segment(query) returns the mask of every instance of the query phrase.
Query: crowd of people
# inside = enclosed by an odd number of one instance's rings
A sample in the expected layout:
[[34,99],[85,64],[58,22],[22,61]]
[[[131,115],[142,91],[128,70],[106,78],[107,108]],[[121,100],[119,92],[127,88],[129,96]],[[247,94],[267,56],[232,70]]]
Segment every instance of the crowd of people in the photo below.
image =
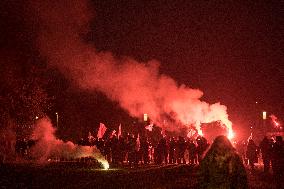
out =
[[[81,145],[85,145],[96,146],[103,154],[109,162],[116,164],[122,164],[126,162],[149,164],[151,162],[158,164],[163,164],[161,163],[170,164],[179,163],[199,164],[205,152],[210,145],[205,137],[199,136],[195,139],[191,139],[182,137],[162,137],[157,144],[153,145],[147,137],[143,138],[136,138],[133,134],[129,134],[125,137],[122,136],[118,137],[114,136],[104,140],[105,139],[82,140],[78,143]],[[258,147],[255,143],[254,140],[250,139],[246,142],[236,142],[232,144],[241,158],[243,163],[250,166],[253,171],[256,162],[257,164],[262,158],[264,167],[264,172],[268,172],[269,168],[273,165],[277,164],[279,158],[283,156],[283,141],[281,136],[277,136],[275,141],[271,138],[265,137],[260,143]]]
[[[191,138],[177,137],[163,137],[154,145],[148,137],[140,137],[133,134],[128,134],[125,136],[119,136],[114,135],[107,138],[101,138],[89,137],[85,139],[81,138],[77,145],[86,146],[96,146],[105,157],[109,163],[120,165],[129,165],[134,166],[140,164],[148,164],[152,163],[159,164],[198,164],[201,162],[202,158],[210,145],[205,137],[199,135],[196,139]],[[277,136],[275,142],[272,138],[264,137],[262,141],[257,146],[254,141],[255,140],[250,139],[246,142],[233,143],[233,145],[240,157],[243,163],[250,166],[251,170],[254,170],[256,164],[262,159],[264,170],[267,174],[271,166],[274,172],[277,172],[279,167],[283,166],[283,161],[284,157],[283,152],[283,140],[281,136]],[[15,152],[21,156],[28,156],[29,150],[36,142],[32,140],[21,139],[16,141],[15,146]]]
[[129,134],[125,136],[116,137],[118,136],[112,136],[105,140],[103,139],[92,138],[87,140],[82,139],[79,141],[79,145],[96,146],[105,157],[110,163],[120,165],[125,165],[136,166],[139,164],[148,164],[153,163],[158,164],[198,164],[204,152],[205,152],[209,145],[207,141],[204,137],[200,136],[195,139],[189,139],[187,140],[183,137],[162,137],[156,145],[153,144],[148,137],[142,137],[136,136],[136,138],[133,134]]
[[[163,137],[155,144],[152,143],[148,137],[141,137],[132,134],[128,134],[125,136],[119,136],[113,135],[107,138],[101,138],[89,137],[85,139],[81,139],[78,143],[78,145],[85,146],[95,146],[102,154],[108,162],[114,166],[124,166],[137,167],[138,165],[155,164],[159,165],[164,164],[200,164],[204,156],[210,145],[207,140],[207,139],[202,136],[198,136],[197,138],[193,139],[181,137]],[[263,162],[263,168],[265,173],[269,172],[270,168],[277,179],[283,177],[284,167],[284,143],[281,136],[277,136],[274,141],[272,138],[264,137],[262,141],[257,146],[253,139],[249,139],[247,143],[242,142],[238,143],[233,143],[233,147],[238,154],[243,165],[248,165],[252,171],[255,169],[255,164]],[[35,141],[29,140],[17,140],[15,144],[15,152],[20,156],[28,158],[29,150],[35,143]],[[223,143],[227,142],[224,139]],[[214,141],[211,147],[214,145]]]
[[[197,138],[171,137],[161,137],[159,141],[155,144],[152,143],[150,138],[132,134],[121,136],[112,135],[107,138],[97,138],[90,136],[77,142],[79,146],[95,146],[112,166],[124,166],[135,167],[150,164],[164,165],[169,164],[182,164],[199,165],[200,179],[200,183],[204,184],[199,188],[212,188],[217,187],[222,183],[223,188],[231,188],[232,185],[239,186],[234,188],[247,188],[247,184],[245,166],[247,165],[253,173],[255,169],[255,164],[263,162],[263,172],[266,173],[270,172],[270,167],[277,184],[281,183],[284,175],[284,143],[281,136],[276,136],[275,140],[265,136],[258,146],[251,138],[246,142],[233,143],[225,136],[216,137],[211,146],[205,137],[199,135]],[[28,157],[29,149],[37,142],[30,140],[17,140],[15,144],[15,151],[19,156]],[[214,181],[209,181],[212,176]]]
[[268,173],[271,166],[274,172],[275,172],[277,168],[275,167],[280,167],[281,164],[283,164],[284,156],[283,151],[284,145],[283,140],[281,136],[276,136],[274,141],[274,139],[272,138],[268,138],[266,135],[257,146],[253,139],[249,139],[247,143],[238,143],[236,144],[236,148],[238,152],[244,163],[245,164],[249,165],[249,166],[253,171],[255,168],[255,164],[258,163],[263,163],[263,168],[265,173]]

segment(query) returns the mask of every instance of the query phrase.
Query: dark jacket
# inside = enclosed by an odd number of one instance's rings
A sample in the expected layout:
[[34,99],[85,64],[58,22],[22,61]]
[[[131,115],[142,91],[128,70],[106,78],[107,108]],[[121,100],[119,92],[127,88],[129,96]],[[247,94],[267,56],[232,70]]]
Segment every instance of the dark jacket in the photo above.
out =
[[[228,141],[226,143],[228,144],[220,145],[216,144],[217,137],[204,158],[201,163],[199,173],[199,188],[202,189],[247,189],[248,185],[246,172],[241,159],[235,151],[235,150]],[[224,140],[229,140],[222,138],[217,141],[217,143]],[[226,145],[230,145],[227,148]]]

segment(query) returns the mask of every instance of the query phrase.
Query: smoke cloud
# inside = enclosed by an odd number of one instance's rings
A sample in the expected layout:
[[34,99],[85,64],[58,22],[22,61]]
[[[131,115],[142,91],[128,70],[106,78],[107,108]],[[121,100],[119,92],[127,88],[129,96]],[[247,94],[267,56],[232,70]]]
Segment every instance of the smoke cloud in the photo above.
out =
[[198,130],[201,123],[207,123],[215,121],[221,121],[230,131],[233,124],[229,121],[226,106],[219,104],[221,103],[209,104],[201,100],[203,92],[198,89],[193,89],[184,85],[179,85],[170,77],[159,72],[159,62],[155,60],[144,62],[140,62],[128,57],[115,57],[109,52],[98,52],[92,44],[85,42],[84,37],[89,29],[89,24],[93,17],[93,11],[89,8],[93,6],[86,0],[50,0],[30,3],[33,9],[36,24],[40,28],[37,41],[38,47],[42,56],[46,58],[49,64],[55,66],[80,88],[85,89],[101,91],[110,99],[118,102],[122,108],[128,111],[131,116],[140,117],[146,112],[154,123],[168,130],[176,130],[175,123],[181,123],[184,125],[196,125]]
[[36,141],[35,145],[31,149],[31,155],[38,163],[42,163],[46,162],[50,158],[60,158],[71,159],[85,157],[92,157],[96,159],[103,164],[104,168],[108,168],[108,163],[97,148],[93,146],[80,146],[73,143],[69,141],[65,142],[56,138],[54,134],[56,129],[52,126],[51,121],[47,118],[42,118],[36,123],[35,128],[32,135],[32,139]]

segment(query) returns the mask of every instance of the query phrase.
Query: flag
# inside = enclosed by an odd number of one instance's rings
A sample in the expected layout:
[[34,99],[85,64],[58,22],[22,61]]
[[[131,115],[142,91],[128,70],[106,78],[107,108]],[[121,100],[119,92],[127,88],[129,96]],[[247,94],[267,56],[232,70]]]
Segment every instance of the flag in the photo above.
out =
[[196,133],[196,131],[192,129],[191,128],[187,135],[188,139],[189,138],[193,137]]
[[153,129],[153,124],[148,124],[150,125],[145,126],[145,129],[149,131],[152,131]]
[[135,150],[138,151],[140,150],[140,141],[139,132],[136,140],[136,143]]
[[113,130],[111,134],[110,138],[116,137],[116,130]]
[[118,135],[118,140],[122,134],[121,127],[121,123],[119,126],[117,137]]
[[97,137],[98,139],[103,138],[104,135],[107,129],[105,125],[102,123],[100,123],[99,129],[97,135]]
[[91,143],[94,139],[94,138],[89,130],[88,137],[88,141]]

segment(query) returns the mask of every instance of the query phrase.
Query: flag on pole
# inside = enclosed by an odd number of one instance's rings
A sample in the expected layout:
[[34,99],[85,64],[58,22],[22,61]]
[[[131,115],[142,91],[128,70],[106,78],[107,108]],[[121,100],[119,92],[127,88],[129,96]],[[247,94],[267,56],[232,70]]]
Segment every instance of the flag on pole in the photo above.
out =
[[111,138],[118,136],[116,134],[116,130],[113,130],[110,137]]
[[119,126],[117,137],[118,135],[118,140],[122,134],[121,127],[121,123]]
[[89,130],[88,137],[88,141],[91,143],[94,139],[94,138]]
[[104,135],[107,129],[105,125],[102,123],[100,123],[99,129],[97,134],[97,138],[99,139],[103,138]]
[[136,140],[136,143],[135,150],[138,151],[140,150],[140,139],[139,132]]
[[146,126],[145,125],[145,129],[152,132],[153,128],[153,124],[153,123]]

